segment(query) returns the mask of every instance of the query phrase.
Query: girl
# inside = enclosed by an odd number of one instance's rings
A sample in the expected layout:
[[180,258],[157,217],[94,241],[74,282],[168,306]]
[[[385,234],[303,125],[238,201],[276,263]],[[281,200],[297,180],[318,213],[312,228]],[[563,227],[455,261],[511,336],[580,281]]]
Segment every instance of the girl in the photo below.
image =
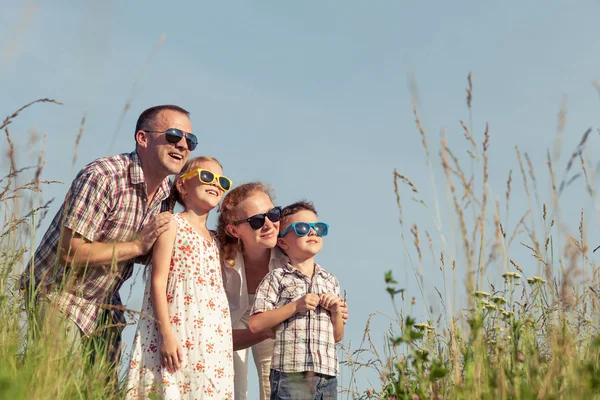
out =
[[163,399],[233,399],[233,367],[231,327],[228,303],[223,286],[218,245],[212,232],[207,229],[206,222],[209,212],[218,205],[224,193],[230,189],[231,181],[222,175],[222,165],[213,157],[199,157],[189,161],[175,179],[172,192],[171,211],[177,201],[184,206],[184,212],[175,215],[168,230],[157,239],[153,251],[150,279],[146,286],[143,306],[134,342],[127,382],[127,397],[131,399],[146,398],[152,393]]

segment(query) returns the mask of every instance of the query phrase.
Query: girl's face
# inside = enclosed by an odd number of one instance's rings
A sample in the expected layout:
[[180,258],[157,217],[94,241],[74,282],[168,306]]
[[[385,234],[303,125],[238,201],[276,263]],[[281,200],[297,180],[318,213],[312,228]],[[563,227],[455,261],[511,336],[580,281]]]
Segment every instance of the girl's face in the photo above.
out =
[[257,191],[239,204],[235,210],[234,214],[236,221],[245,221],[238,224],[232,224],[228,225],[228,229],[231,234],[241,240],[245,248],[274,248],[277,243],[277,238],[279,231],[279,221],[275,222],[266,217],[264,219],[264,225],[255,230],[246,220],[250,217],[261,214],[264,214],[274,208],[271,198],[265,193],[261,191]]
[[[187,208],[209,211],[217,206],[223,197],[224,191],[219,185],[217,180],[210,184],[206,184],[201,181],[197,173],[193,176],[182,182],[181,179],[178,183],[178,187]],[[199,168],[209,171],[216,175],[223,175],[222,169],[218,163],[212,160],[210,161],[200,161],[194,166],[194,170]]]

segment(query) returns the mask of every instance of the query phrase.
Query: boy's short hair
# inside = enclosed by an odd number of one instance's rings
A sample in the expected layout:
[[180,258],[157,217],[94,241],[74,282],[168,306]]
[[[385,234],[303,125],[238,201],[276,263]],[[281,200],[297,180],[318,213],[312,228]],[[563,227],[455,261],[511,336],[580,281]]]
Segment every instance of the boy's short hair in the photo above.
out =
[[291,216],[301,211],[309,211],[313,212],[317,217],[318,215],[313,203],[309,201],[302,200],[289,205],[283,208],[281,213],[280,222],[280,231],[283,231],[287,226],[289,220]]

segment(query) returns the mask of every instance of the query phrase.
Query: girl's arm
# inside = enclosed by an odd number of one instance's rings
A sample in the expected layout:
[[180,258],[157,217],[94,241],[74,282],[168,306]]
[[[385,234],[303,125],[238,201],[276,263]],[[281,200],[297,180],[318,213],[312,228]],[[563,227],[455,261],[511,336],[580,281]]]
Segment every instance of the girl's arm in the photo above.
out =
[[151,292],[150,294],[155,318],[161,338],[160,354],[163,365],[172,372],[176,371],[183,360],[182,350],[177,341],[175,336],[172,332],[166,294],[168,277],[176,235],[177,225],[176,221],[172,220],[169,225],[168,230],[159,236],[154,245],[151,274]]

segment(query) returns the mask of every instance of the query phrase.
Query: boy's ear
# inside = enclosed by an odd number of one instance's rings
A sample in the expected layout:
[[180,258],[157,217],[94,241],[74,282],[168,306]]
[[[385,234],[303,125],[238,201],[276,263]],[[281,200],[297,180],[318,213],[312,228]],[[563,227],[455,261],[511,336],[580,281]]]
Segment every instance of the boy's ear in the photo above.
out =
[[277,240],[277,244],[281,249],[286,250],[288,249],[288,246],[284,239],[285,238],[278,238]]
[[234,226],[230,224],[229,223],[226,227],[226,230],[229,235],[235,238],[238,238],[238,240],[240,236],[237,232]]

